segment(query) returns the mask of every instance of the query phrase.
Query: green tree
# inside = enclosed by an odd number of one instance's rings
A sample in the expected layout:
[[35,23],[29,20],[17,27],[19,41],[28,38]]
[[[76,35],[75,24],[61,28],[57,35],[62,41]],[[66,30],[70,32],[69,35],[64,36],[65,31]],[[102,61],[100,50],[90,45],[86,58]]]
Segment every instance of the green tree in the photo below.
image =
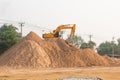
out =
[[88,42],[88,46],[90,49],[94,49],[94,48],[96,45],[96,43],[92,41],[90,41]]
[[20,38],[18,35],[18,32],[16,30],[18,29],[12,25],[8,25],[4,24],[4,25],[0,27],[0,54],[1,54],[12,46],[21,39]]
[[102,55],[107,54],[112,54],[112,46],[111,42],[109,42],[107,41],[102,43],[98,46],[97,51],[98,53]]
[[115,54],[119,54],[120,56],[120,45],[116,45],[118,46],[114,49],[116,50],[115,53]]
[[118,44],[116,50],[116,54],[120,54],[120,38],[118,39],[117,40]]
[[[77,47],[80,47],[81,45],[84,41],[81,36],[75,35],[74,35],[72,40],[73,44]],[[69,34],[66,40],[69,41],[70,37]]]
[[88,43],[85,42],[81,44],[80,49],[84,49],[89,48]]
[[117,39],[118,45],[120,45],[120,38]]
[[85,42],[81,44],[80,48],[83,49],[87,48],[94,49],[94,48],[96,45],[96,43],[92,41],[90,41],[87,43]]

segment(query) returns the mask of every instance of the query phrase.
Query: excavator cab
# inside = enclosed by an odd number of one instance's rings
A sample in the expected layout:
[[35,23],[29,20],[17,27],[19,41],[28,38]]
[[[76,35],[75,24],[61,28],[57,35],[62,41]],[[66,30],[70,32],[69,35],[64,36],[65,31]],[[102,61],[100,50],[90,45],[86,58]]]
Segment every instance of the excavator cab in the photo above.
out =
[[[55,33],[54,36],[55,37],[61,37],[61,35],[59,33],[59,31]],[[55,31],[56,30],[52,31],[55,32]]]

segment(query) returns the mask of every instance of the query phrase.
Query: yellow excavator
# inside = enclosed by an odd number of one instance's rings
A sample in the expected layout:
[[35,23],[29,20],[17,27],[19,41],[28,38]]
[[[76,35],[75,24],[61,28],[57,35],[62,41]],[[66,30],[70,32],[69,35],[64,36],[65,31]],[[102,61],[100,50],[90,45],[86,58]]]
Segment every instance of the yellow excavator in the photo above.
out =
[[48,38],[57,38],[62,36],[58,34],[60,33],[59,32],[64,29],[71,29],[70,38],[69,42],[72,42],[72,39],[74,35],[76,27],[76,24],[72,24],[72,25],[71,27],[69,23],[68,25],[61,25],[56,28],[57,29],[52,32],[54,33],[47,33],[43,34],[43,38],[47,39]]

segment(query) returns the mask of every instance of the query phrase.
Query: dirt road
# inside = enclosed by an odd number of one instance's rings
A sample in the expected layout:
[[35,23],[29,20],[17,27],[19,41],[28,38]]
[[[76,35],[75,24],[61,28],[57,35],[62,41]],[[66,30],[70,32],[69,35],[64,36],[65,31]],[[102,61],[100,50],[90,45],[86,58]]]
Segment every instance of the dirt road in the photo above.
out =
[[87,68],[73,68],[67,69],[69,68],[53,69],[36,69],[38,70],[34,69],[36,70],[30,69],[6,69],[8,70],[4,69],[0,69],[0,80],[55,80],[61,78],[76,78],[91,77],[98,77],[103,79],[104,80],[120,80],[120,67],[91,67]]

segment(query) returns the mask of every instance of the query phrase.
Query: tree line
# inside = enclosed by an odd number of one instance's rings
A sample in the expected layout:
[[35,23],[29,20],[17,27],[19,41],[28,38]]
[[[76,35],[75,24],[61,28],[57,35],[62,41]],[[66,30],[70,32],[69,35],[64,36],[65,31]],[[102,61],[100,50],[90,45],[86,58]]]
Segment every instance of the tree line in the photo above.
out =
[[[10,25],[5,24],[1,26],[0,29],[0,56],[5,51],[11,47],[15,44],[21,39],[22,39],[21,33],[17,32],[18,29],[14,26],[12,25]],[[113,41],[107,41],[103,42],[96,48],[97,52],[101,55],[105,55],[106,54],[108,55],[113,53],[113,50],[115,54],[119,54],[120,56],[120,37],[118,40],[117,38],[117,43],[116,43]],[[95,50],[96,44],[95,42],[91,40],[87,42],[86,43],[82,37],[78,35],[74,35],[73,40],[72,40],[74,45],[79,48],[82,49],[90,48],[91,49]],[[68,36],[66,40],[69,40],[69,36]]]
[[[77,47],[81,49],[84,49],[89,48],[94,50],[98,50],[96,51],[101,55],[112,55],[114,52],[116,55],[120,55],[120,37],[118,40],[117,38],[117,43],[116,43],[113,41],[107,41],[100,43],[100,44],[96,49],[95,46],[96,48],[96,43],[95,42],[91,40],[87,42],[85,42],[83,38],[81,36],[77,35],[76,34],[73,38],[73,44]],[[70,39],[69,38],[69,35],[68,38],[66,40]]]
[[106,54],[110,55],[113,54],[120,55],[120,37],[118,40],[117,38],[117,43],[116,43],[113,41],[106,41],[100,44],[97,48],[98,53],[102,55]]

